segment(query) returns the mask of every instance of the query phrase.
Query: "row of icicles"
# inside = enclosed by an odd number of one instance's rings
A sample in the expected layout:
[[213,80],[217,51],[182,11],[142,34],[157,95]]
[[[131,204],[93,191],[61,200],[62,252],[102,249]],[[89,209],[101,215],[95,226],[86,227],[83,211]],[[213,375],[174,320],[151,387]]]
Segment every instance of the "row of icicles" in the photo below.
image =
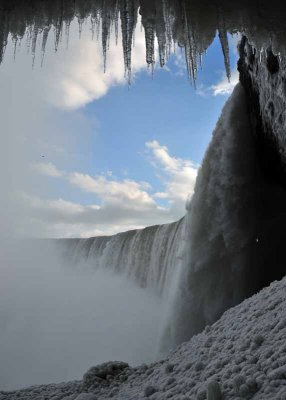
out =
[[[174,36],[174,26],[175,20],[174,13],[166,4],[166,0],[157,0],[155,17],[145,9],[139,8],[138,0],[115,0],[113,7],[108,7],[104,1],[105,6],[99,6],[94,8],[92,13],[84,15],[84,11],[73,13],[68,17],[63,14],[57,18],[44,18],[44,11],[39,18],[34,17],[32,23],[28,23],[23,31],[14,33],[10,22],[0,28],[0,44],[2,39],[2,50],[0,47],[0,62],[2,62],[9,37],[14,43],[14,55],[16,55],[16,49],[25,37],[27,46],[32,55],[33,66],[37,50],[38,40],[41,36],[41,57],[43,62],[47,42],[50,32],[54,31],[54,47],[56,52],[64,35],[68,46],[70,24],[77,15],[80,36],[83,24],[89,22],[91,26],[92,38],[96,37],[97,41],[101,37],[104,65],[106,71],[106,62],[111,32],[114,31],[117,43],[119,25],[121,25],[122,41],[126,78],[131,82],[132,62],[132,49],[134,42],[135,30],[139,14],[142,16],[141,23],[145,31],[146,51],[146,62],[153,70],[155,63],[155,41],[157,37],[160,67],[164,66],[172,51],[178,45],[184,53],[189,78],[195,86],[198,68],[202,66],[202,59],[207,49],[202,49],[197,42],[195,33],[184,8],[182,14],[182,24],[180,28],[180,42],[176,43]],[[218,18],[218,35],[221,43],[227,78],[230,79],[231,74],[227,33],[221,13]]]

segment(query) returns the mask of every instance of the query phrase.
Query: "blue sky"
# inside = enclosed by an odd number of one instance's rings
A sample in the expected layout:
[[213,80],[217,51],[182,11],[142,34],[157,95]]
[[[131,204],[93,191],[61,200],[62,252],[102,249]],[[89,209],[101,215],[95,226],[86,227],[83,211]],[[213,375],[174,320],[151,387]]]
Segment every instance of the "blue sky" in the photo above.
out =
[[[168,64],[169,71],[157,68],[153,80],[146,72],[138,73],[129,91],[124,85],[112,88],[106,96],[86,106],[85,113],[89,116],[95,114],[99,125],[99,134],[95,139],[94,154],[94,173],[98,173],[101,168],[115,170],[119,174],[124,170],[128,170],[130,175],[137,179],[144,179],[147,166],[142,153],[145,141],[156,140],[168,147],[174,155],[184,158],[190,158],[196,163],[200,163],[222,107],[225,101],[225,96],[198,95],[188,79],[185,70],[179,72],[173,57]],[[221,79],[224,72],[224,67],[218,40],[216,39],[205,60],[204,67],[198,77],[198,87],[203,84],[208,87]],[[147,175],[152,174],[150,166]]]
[[[21,49],[17,53],[16,64],[12,59],[12,48],[7,50],[9,56],[2,67],[2,85],[11,95],[12,108],[19,110],[19,117],[7,126],[7,134],[12,142],[11,148],[17,148],[15,162],[10,162],[12,181],[16,183],[12,189],[21,199],[22,214],[14,224],[20,233],[26,232],[28,225],[30,234],[38,236],[87,236],[101,234],[109,234],[133,228],[138,228],[155,223],[168,223],[184,215],[184,206],[187,196],[192,194],[198,166],[201,162],[221,110],[237,79],[235,71],[230,85],[226,80],[220,43],[217,37],[207,53],[197,79],[196,91],[188,79],[183,58],[180,52],[172,56],[164,70],[156,67],[153,79],[145,64],[144,37],[139,32],[134,51],[134,71],[132,84],[129,89],[123,76],[123,63],[120,46],[112,45],[108,57],[107,74],[103,75],[100,45],[91,41],[88,26],[79,41],[77,35],[77,27],[73,24],[68,51],[62,46],[55,55],[50,38],[43,68],[36,63],[34,70],[31,69],[31,57]],[[236,62],[236,40],[231,40],[231,63],[234,70]]]

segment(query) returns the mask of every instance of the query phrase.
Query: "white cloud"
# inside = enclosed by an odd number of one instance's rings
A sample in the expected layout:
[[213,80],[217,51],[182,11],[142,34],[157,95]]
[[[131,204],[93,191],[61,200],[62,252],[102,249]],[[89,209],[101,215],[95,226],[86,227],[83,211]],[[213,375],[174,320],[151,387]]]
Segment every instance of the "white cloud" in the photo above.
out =
[[210,86],[206,86],[202,84],[197,85],[196,93],[201,96],[204,97],[211,95],[214,96],[229,96],[233,91],[235,87],[239,81],[239,74],[236,67],[234,67],[236,68],[232,71],[230,80],[226,77],[225,70],[222,74],[222,77],[219,82],[215,84]]
[[144,204],[138,203],[134,201],[127,204],[123,201],[115,203],[106,201],[99,205],[95,204],[85,205],[75,203],[61,199],[46,199],[26,194],[22,194],[22,206],[25,211],[25,218],[17,228],[19,232],[27,235],[26,228],[28,223],[30,227],[29,235],[41,237],[88,237],[92,235],[103,235],[112,234],[132,229],[136,229],[157,223],[164,223],[172,220],[172,215],[170,211],[156,205],[155,203],[147,208]]
[[178,209],[182,209],[183,205],[186,202],[187,198],[193,194],[196,179],[198,170],[198,166],[188,160],[184,160],[180,158],[171,157],[166,146],[162,146],[156,141],[146,142],[146,147],[151,150],[155,165],[160,169],[163,174],[162,180],[165,188],[165,192],[157,192],[154,196],[161,199],[168,199],[171,204]]
[[232,75],[229,81],[225,75],[222,80],[216,84],[210,87],[214,96],[221,95],[230,95],[235,87],[239,81],[239,74],[237,70],[237,68],[234,68],[236,69],[232,71]]
[[[188,160],[172,157],[169,153],[167,147],[161,145],[156,141],[146,142],[150,160],[155,167],[160,181],[164,188],[164,192],[154,192],[149,182],[138,182],[134,180],[126,179],[116,180],[111,172],[105,176],[92,176],[78,172],[62,173],[52,163],[38,164],[34,171],[43,175],[63,179],[68,183],[84,192],[95,195],[95,203],[84,205],[61,199],[46,199],[26,194],[22,196],[24,204],[26,217],[33,226],[33,231],[41,236],[68,237],[76,236],[81,237],[87,237],[94,235],[113,234],[125,230],[142,228],[149,225],[166,223],[174,221],[182,217],[185,212],[185,205],[187,198],[193,193],[198,167]],[[159,199],[167,201],[167,205],[163,207],[156,201]]]
[[[76,20],[73,21],[70,32],[69,48],[66,52],[62,50],[56,54],[50,51],[47,53],[43,70],[40,71],[42,84],[44,88],[43,94],[45,99],[57,107],[64,109],[72,110],[83,106],[105,95],[112,86],[126,84],[125,70],[121,42],[121,32],[119,28],[118,46],[116,45],[114,35],[111,36],[109,48],[107,54],[107,68],[105,73],[104,68],[101,40],[91,40],[91,34],[90,29],[83,30],[80,41],[78,38],[78,26]],[[136,33],[136,45],[132,50],[132,60],[133,76],[140,70],[146,68],[146,61],[145,38],[144,33],[140,28],[140,24],[137,24]]]
[[52,177],[59,177],[63,176],[64,172],[61,171],[55,167],[55,165],[49,162],[50,163],[35,163],[31,165],[32,170],[33,170],[43,175],[44,175]]
[[69,175],[69,182],[74,185],[87,192],[94,193],[98,195],[104,201],[112,203],[121,203],[123,208],[132,204],[134,208],[142,209],[142,207],[147,208],[154,205],[154,201],[150,195],[145,191],[146,187],[146,184],[142,184],[132,180],[125,179],[122,181],[116,181],[102,176],[92,177],[89,175],[76,172]]
[[[23,193],[22,196],[24,201],[30,204],[32,208],[37,209],[41,211],[46,210],[50,210],[50,211],[65,215],[76,215],[81,214],[85,211],[85,207],[79,204],[68,201],[62,199],[52,200],[43,199]],[[94,210],[96,208],[93,206]]]

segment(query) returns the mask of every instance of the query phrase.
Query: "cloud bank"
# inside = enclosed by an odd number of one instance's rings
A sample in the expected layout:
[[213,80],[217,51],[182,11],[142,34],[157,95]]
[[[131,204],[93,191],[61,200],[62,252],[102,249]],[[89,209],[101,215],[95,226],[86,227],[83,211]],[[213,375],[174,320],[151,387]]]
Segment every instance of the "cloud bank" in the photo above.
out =
[[[65,200],[61,198],[47,199],[22,193],[22,200],[26,210],[25,214],[30,220],[38,234],[42,236],[75,236],[86,237],[94,235],[112,234],[121,231],[138,228],[142,228],[148,225],[167,223],[181,218],[184,214],[186,200],[193,193],[198,167],[190,161],[170,156],[167,146],[161,146],[158,141],[146,142],[146,148],[149,162],[154,166],[159,182],[165,190],[157,193],[148,182],[139,182],[129,179],[115,179],[112,174],[93,176],[75,171],[69,172],[61,171],[54,165],[50,163],[43,163],[33,164],[32,168],[34,173],[56,179],[61,179],[78,190],[94,195],[94,203],[86,205]],[[160,204],[161,199],[165,204]]]

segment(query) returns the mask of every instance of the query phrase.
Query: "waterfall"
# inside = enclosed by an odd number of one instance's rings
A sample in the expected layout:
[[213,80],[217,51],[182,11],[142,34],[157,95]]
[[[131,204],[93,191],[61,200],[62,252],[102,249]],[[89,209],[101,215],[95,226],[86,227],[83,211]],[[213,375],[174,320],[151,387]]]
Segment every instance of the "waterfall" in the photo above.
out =
[[159,295],[163,295],[167,293],[178,264],[180,256],[181,236],[183,224],[183,219],[173,223],[161,225],[157,225],[141,229],[129,231],[110,236],[97,237],[85,239],[67,239],[57,240],[62,256],[71,264],[75,266],[84,262],[88,267],[95,270],[102,269],[108,269],[118,274],[124,275],[133,281],[137,285],[142,288],[149,288],[155,291]]

